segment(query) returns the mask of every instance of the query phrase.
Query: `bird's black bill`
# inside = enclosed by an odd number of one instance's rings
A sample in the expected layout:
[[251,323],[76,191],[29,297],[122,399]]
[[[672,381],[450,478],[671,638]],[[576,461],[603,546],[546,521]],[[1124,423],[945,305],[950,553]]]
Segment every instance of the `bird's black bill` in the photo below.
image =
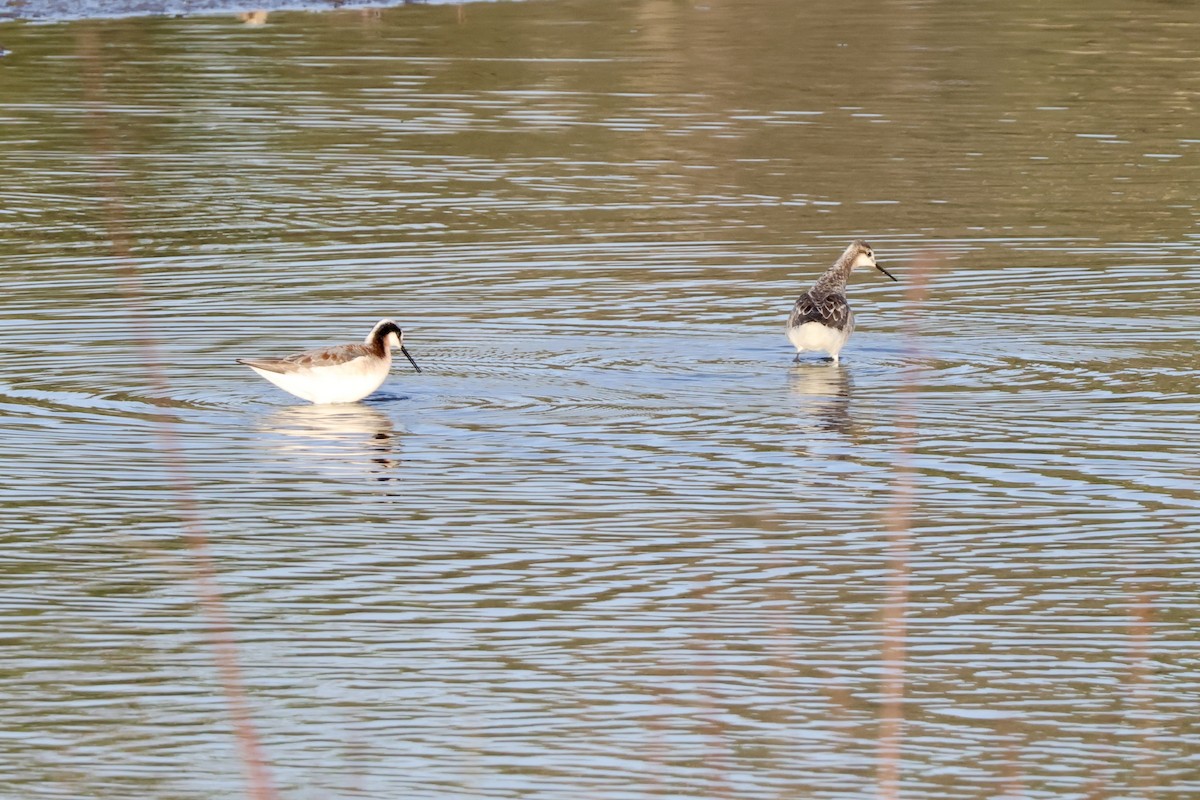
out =
[[880,265],[875,263],[876,268],[884,274],[886,275],[894,281],[898,282],[898,279]]
[[409,361],[413,367],[418,373],[422,372],[421,368],[417,364],[407,349],[402,345],[400,346],[401,351]]

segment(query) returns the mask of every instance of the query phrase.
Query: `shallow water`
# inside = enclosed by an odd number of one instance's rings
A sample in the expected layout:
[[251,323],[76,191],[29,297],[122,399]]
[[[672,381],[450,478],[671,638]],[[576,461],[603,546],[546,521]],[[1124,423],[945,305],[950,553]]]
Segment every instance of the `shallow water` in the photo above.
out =
[[[261,26],[221,17],[0,25],[0,265],[0,453],[4,668],[0,674],[0,797],[197,798],[249,796],[228,703],[232,685],[208,633],[228,614],[253,724],[280,795],[288,798],[865,797],[1186,797],[1199,791],[1200,363],[1195,347],[1200,291],[1200,136],[1195,125],[1200,22],[1188,4],[1050,2],[993,10],[924,3],[702,3],[587,1],[270,14]],[[316,408],[294,401],[232,360],[361,338],[384,315],[399,320],[422,375],[400,361],[382,391],[355,407]],[[856,236],[866,237],[901,283],[859,272],[849,288],[859,325],[837,367],[814,357],[795,365],[782,326],[793,298]],[[206,553],[212,559],[222,603],[201,603]]]

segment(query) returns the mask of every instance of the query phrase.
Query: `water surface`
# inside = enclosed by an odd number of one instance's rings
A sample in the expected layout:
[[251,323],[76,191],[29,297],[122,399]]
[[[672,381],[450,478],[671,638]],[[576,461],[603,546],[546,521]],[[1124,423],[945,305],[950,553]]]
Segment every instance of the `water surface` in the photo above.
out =
[[[1187,4],[1050,2],[995,9],[914,3],[570,1],[258,15],[135,19],[0,25],[0,261],[1,584],[0,797],[186,798],[249,797],[211,628],[228,614],[252,720],[279,795],[290,798],[822,798],[1183,797],[1200,792],[1200,651],[1198,315],[1200,136],[1195,125],[1200,22]],[[400,364],[380,392],[355,407],[314,408],[285,395],[232,360],[360,339],[383,316],[397,318],[424,374]],[[782,328],[792,301],[853,237],[866,237],[901,283],[863,272],[849,289],[859,326],[837,367],[815,357],[796,364]],[[205,553],[211,558],[222,605],[200,603]]]

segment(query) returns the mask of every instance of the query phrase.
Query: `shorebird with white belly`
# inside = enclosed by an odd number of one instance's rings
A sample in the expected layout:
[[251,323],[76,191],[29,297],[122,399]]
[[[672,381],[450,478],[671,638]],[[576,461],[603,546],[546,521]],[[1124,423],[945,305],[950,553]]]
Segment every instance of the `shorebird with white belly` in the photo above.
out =
[[845,296],[848,277],[854,268],[862,266],[874,267],[894,281],[895,277],[876,262],[873,250],[865,241],[855,239],[806,293],[797,300],[789,316],[787,327],[788,338],[798,351],[797,361],[805,351],[827,352],[836,364],[839,360],[839,354],[854,329],[854,317]]
[[362,399],[377,389],[386,379],[392,363],[391,348],[398,347],[419,374],[421,370],[403,343],[403,331],[394,321],[386,319],[377,323],[362,343],[345,344],[305,352],[277,359],[236,359],[263,377],[291,394],[316,404],[350,403]]

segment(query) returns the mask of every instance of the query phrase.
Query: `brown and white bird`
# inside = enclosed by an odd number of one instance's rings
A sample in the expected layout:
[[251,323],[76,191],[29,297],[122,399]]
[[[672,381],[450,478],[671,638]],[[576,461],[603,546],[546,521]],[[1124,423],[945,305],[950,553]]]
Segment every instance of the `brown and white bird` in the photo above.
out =
[[393,320],[384,319],[375,325],[362,344],[346,344],[308,351],[278,359],[237,359],[274,384],[296,396],[316,404],[348,403],[358,401],[375,391],[386,379],[392,363],[391,348],[398,347],[419,374],[421,370],[403,343],[403,332]]
[[797,361],[805,351],[827,352],[835,363],[839,361],[839,354],[854,329],[854,317],[845,296],[848,277],[855,267],[872,266],[896,282],[893,275],[877,263],[872,248],[864,241],[855,239],[806,293],[797,300],[789,316],[787,327],[788,338],[798,351]]

